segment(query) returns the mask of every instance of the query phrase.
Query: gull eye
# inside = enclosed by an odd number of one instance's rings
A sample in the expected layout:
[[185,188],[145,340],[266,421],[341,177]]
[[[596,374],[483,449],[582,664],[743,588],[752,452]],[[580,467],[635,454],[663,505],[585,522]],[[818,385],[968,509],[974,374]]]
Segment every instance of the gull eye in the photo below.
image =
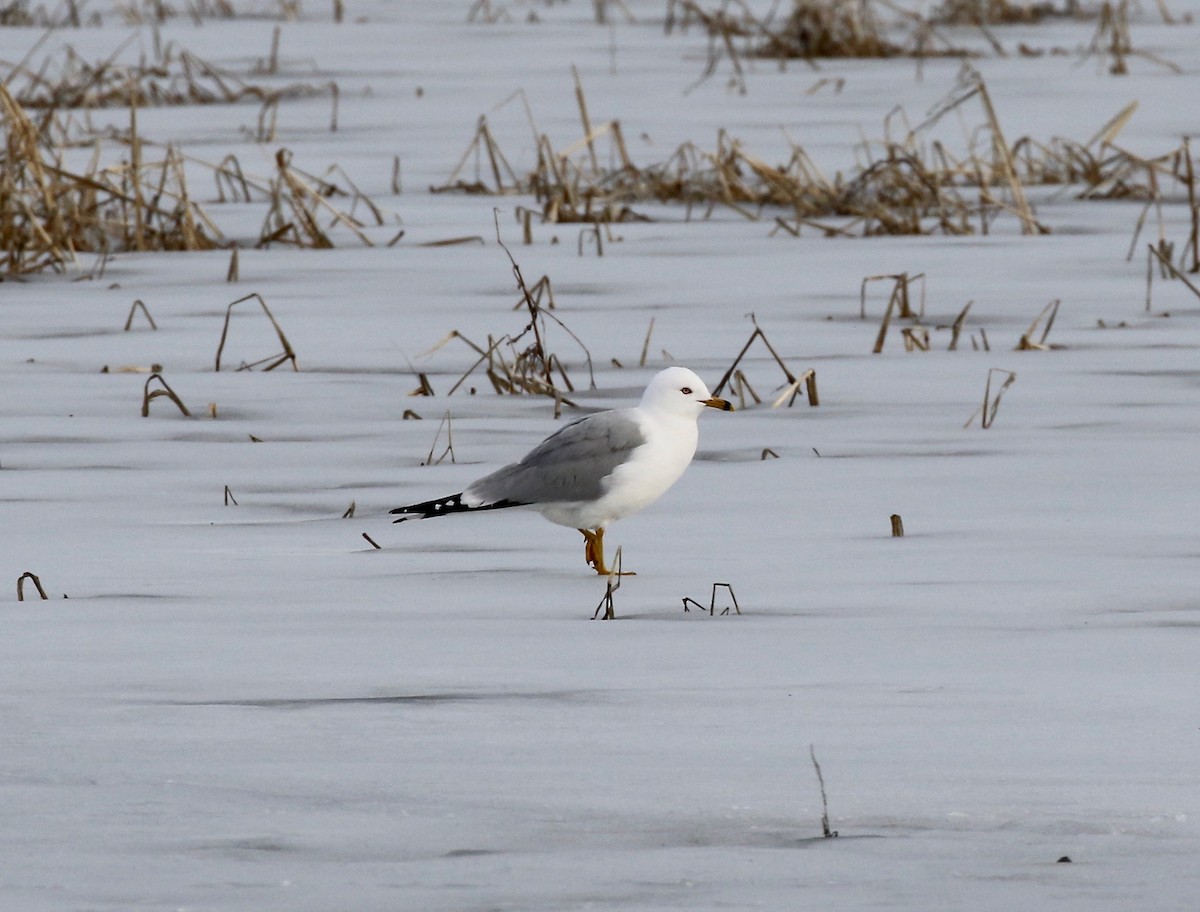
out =
[[683,395],[689,395],[693,393],[693,390],[689,387],[684,387],[680,390]]

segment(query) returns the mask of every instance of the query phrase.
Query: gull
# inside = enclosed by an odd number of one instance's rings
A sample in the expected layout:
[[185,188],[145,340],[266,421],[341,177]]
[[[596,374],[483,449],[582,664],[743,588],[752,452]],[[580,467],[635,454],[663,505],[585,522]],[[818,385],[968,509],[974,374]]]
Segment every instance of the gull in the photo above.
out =
[[636,512],[654,502],[680,478],[692,460],[698,444],[698,418],[706,407],[732,412],[732,404],[712,395],[700,377],[689,369],[676,366],[661,371],[649,383],[638,406],[595,413],[573,421],[552,434],[521,459],[473,482],[460,493],[390,510],[401,517],[394,522],[498,509],[525,508],[537,511],[552,522],[577,529],[585,538],[585,561],[601,576],[612,573],[604,560],[604,532],[609,523]]

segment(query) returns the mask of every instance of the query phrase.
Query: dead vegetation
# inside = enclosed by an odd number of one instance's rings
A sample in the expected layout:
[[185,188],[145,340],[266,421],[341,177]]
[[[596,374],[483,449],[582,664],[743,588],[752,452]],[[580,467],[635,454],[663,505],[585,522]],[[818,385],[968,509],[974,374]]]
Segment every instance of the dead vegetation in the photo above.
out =
[[[1010,143],[984,79],[965,62],[956,85],[919,126],[910,127],[901,111],[885,120],[882,139],[863,141],[856,150],[854,166],[827,175],[801,145],[789,140],[785,159],[768,162],[727,131],[720,131],[711,150],[687,141],[662,161],[641,166],[630,157],[619,120],[592,124],[578,78],[576,84],[583,134],[562,150],[535,129],[537,159],[531,171],[514,168],[485,118],[480,118],[471,141],[447,182],[431,191],[495,195],[532,195],[538,202],[543,224],[584,223],[593,227],[648,217],[645,206],[682,205],[687,218],[710,218],[718,210],[772,223],[772,232],[799,236],[805,230],[832,237],[939,234],[950,235],[989,234],[998,219],[1012,218],[1022,234],[1045,234],[1049,229],[1038,219],[1028,193],[1031,188],[1059,188],[1080,198],[1161,200],[1159,184],[1167,178],[1189,187],[1190,154],[1182,147],[1150,160],[1120,147],[1117,138],[1136,110],[1136,103],[1128,104],[1088,140],[1018,138]],[[966,151],[953,152],[944,140],[933,138],[933,128],[952,114],[967,121],[973,114],[979,124],[966,135]],[[526,242],[530,240],[529,209],[523,207]],[[603,250],[596,230],[597,253]]]
[[62,147],[54,147],[6,88],[0,84],[0,124],[4,126],[5,142],[0,154],[0,274],[16,275],[67,267],[82,252],[109,253],[116,250],[205,250],[217,246],[220,233],[188,195],[181,154],[167,146],[160,159],[147,162],[136,126],[136,108],[131,108],[127,160],[106,167],[100,165],[98,145],[86,167],[74,171],[66,166]]
[[267,78],[277,71],[277,46],[252,83],[173,44],[158,49],[153,58],[124,63],[120,59],[128,44],[128,40],[102,61],[89,61],[68,45],[59,54],[47,57],[36,65],[28,58],[10,72],[6,80],[10,92],[25,109],[58,111],[117,107],[234,104],[249,102],[276,104],[283,99],[328,95],[336,98],[336,83],[291,83],[273,86]]
[[[980,407],[976,409],[964,425],[964,429],[970,426],[978,416],[981,429],[987,429],[991,427],[995,420],[1003,393],[1016,381],[1016,373],[998,368],[991,368],[988,372],[983,399]],[[994,395],[992,395],[992,387],[993,375],[999,380],[1003,377]]]
[[677,28],[684,32],[694,25],[703,29],[709,40],[707,59],[701,82],[713,75],[722,59],[729,59],[733,72],[729,84],[743,94],[746,90],[744,59],[770,59],[783,63],[789,60],[804,60],[811,65],[815,60],[836,58],[957,57],[973,56],[977,52],[957,45],[939,32],[935,22],[887,0],[793,0],[786,14],[779,16],[779,4],[773,4],[764,16],[743,2],[723,2],[714,6],[695,0],[669,0],[664,29],[669,33]]
[[[102,264],[113,252],[208,250],[225,244],[222,232],[197,203],[187,183],[187,169],[206,168],[213,172],[219,202],[268,202],[268,209],[257,246],[282,243],[315,248],[334,247],[334,229],[352,235],[359,244],[372,244],[363,228],[384,225],[384,215],[339,167],[318,178],[295,167],[288,149],[277,150],[275,174],[267,180],[249,178],[232,155],[213,166],[187,157],[174,145],[160,146],[140,135],[137,114],[147,105],[232,104],[248,100],[262,101],[254,141],[273,141],[278,107],[283,99],[328,92],[335,101],[332,129],[336,129],[336,84],[264,88],[233,78],[185,51],[166,49],[153,64],[116,64],[123,47],[99,63],[88,63],[68,47],[59,58],[49,58],[36,68],[21,62],[0,83],[0,123],[5,135],[0,157],[0,275],[14,276],[74,266],[83,252],[99,254]],[[102,107],[127,110],[126,126],[107,125],[102,135],[91,125],[88,112]],[[330,200],[340,195],[348,200],[347,208],[338,208]],[[120,158],[105,155],[104,139]]]
[[[589,388],[596,388],[591,353],[579,338],[561,319],[551,312],[553,301],[548,276],[539,280],[531,291],[524,280],[520,267],[500,237],[498,212],[495,212],[496,240],[508,258],[520,297],[518,308],[523,307],[529,318],[524,327],[515,333],[487,337],[486,345],[479,345],[457,330],[453,330],[425,354],[431,354],[454,340],[464,344],[477,356],[472,364],[449,389],[447,396],[454,395],[480,368],[496,395],[530,394],[552,398],[555,403],[555,417],[559,417],[563,404],[574,408],[575,404],[567,395],[577,389],[565,362],[550,345],[550,333],[564,333],[582,351],[587,369]],[[424,373],[419,375],[420,385],[412,395],[435,395]]]
[[714,582],[711,587],[709,604],[706,606],[691,597],[682,597],[682,605],[684,613],[690,613],[690,606],[695,607],[702,616],[706,611],[709,617],[717,616],[716,610],[717,604],[717,594],[719,589],[724,589],[728,594],[731,604],[724,606],[719,616],[728,616],[731,610],[737,615],[741,615],[740,607],[737,601],[732,585],[725,582]]
[[[144,386],[141,413],[142,417],[149,417],[150,411],[150,404],[155,398],[165,397],[175,404],[184,417],[191,417],[191,414],[180,398],[163,377],[160,373],[154,372],[147,380]],[[157,383],[157,388],[152,390],[151,385]]]
[[771,407],[776,408],[786,403],[790,408],[803,390],[810,406],[819,406],[819,400],[815,370],[809,369],[798,376],[794,374],[772,345],[763,330],[758,324],[754,314],[750,314],[750,319],[754,326],[754,330],[718,383],[713,392],[713,396],[720,396],[728,383],[731,395],[737,397],[740,410],[747,407],[747,394],[755,404],[761,404],[763,400],[753,388],[744,372],[739,365],[757,341],[765,348],[784,375],[785,381],[778,390]]
[[282,348],[281,352],[263,357],[253,362],[241,364],[237,370],[252,370],[257,367],[261,367],[263,371],[270,371],[289,361],[294,371],[299,371],[296,354],[277,320],[264,299],[257,293],[252,293],[235,300],[228,305],[215,357],[214,371],[221,371],[221,357],[228,340],[231,321],[235,306],[250,301],[256,301],[269,322]]
[[[105,14],[118,15],[122,23],[129,25],[162,24],[178,18],[188,18],[197,26],[208,20],[229,19],[257,19],[293,21],[302,13],[302,0],[160,0],[119,0],[103,11],[89,8],[89,0],[62,0],[58,3],[47,0],[8,0],[0,8],[0,26],[33,27],[51,29],[98,27],[105,24]],[[342,22],[343,0],[333,0],[333,21]]]
[[1064,0],[1059,6],[1049,0],[945,0],[930,12],[929,19],[940,25],[978,26],[1035,24],[1052,19],[1082,19],[1094,17],[1095,13],[1087,8],[1078,0]]
[[[780,15],[780,2],[773,3],[764,14],[742,0],[721,0],[720,4],[695,0],[668,0],[665,27],[668,33],[698,25],[709,37],[705,68],[693,88],[715,75],[723,60],[729,60],[729,87],[744,95],[748,90],[746,72],[754,60],[771,59],[784,68],[790,60],[802,60],[815,70],[821,60],[851,58],[912,59],[920,68],[925,60],[941,57],[1011,56],[1078,55],[1108,59],[1107,73],[1125,75],[1132,56],[1181,73],[1179,66],[1133,46],[1129,21],[1131,7],[1137,8],[1137,0],[1108,0],[1104,2],[1012,0],[948,0],[931,9],[911,9],[896,0],[792,0],[787,11]],[[1053,45],[1038,47],[1020,41],[1014,49],[1006,49],[996,30],[1005,26],[1032,25],[1048,21],[1095,23],[1095,32],[1084,50]],[[1163,23],[1177,23],[1163,0],[1155,0]]]
[[48,596],[38,576],[30,571],[26,571],[17,579],[17,597],[18,601],[24,601],[25,596],[24,591],[24,584],[26,579],[30,580],[38,593],[41,600],[48,600]]

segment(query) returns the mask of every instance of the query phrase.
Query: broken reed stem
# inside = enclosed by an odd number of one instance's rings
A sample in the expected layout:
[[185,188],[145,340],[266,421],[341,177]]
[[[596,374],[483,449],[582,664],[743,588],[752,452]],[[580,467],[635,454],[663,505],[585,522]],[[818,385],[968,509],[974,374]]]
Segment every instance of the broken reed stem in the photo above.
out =
[[749,316],[755,328],[747,341],[719,382],[713,394],[718,396],[730,380],[742,359],[746,354],[756,339],[761,341],[783,372],[789,385],[796,384],[797,380],[785,363],[770,343],[764,331],[759,327],[753,314]]
[[157,329],[156,323],[142,300],[136,299],[131,306],[127,319],[124,326],[124,331],[130,331],[135,314],[139,308],[140,309],[153,330]]
[[822,804],[822,814],[821,819],[822,833],[825,838],[833,838],[838,836],[838,832],[831,829],[829,819],[827,795],[821,767],[815,755],[815,748],[810,743],[810,757],[818,779]]
[[145,204],[142,191],[141,170],[141,142],[138,134],[137,117],[138,87],[131,76],[129,85],[130,133],[130,163],[129,170],[132,183],[134,210],[134,250],[141,251],[146,250],[145,237]]
[[968,313],[974,301],[968,301],[954,322],[951,327],[951,339],[948,350],[956,352],[960,335]]
[[298,371],[296,355],[282,329],[264,299],[257,293],[251,293],[232,302],[228,305],[216,355],[214,371],[220,372],[221,366],[221,356],[226,343],[233,309],[236,305],[252,299],[257,300],[272,325],[283,348],[283,353],[277,356],[273,355],[238,369],[246,369],[268,361],[272,362],[262,370],[269,371],[290,360],[294,371]]
[[976,85],[993,140],[993,144],[1003,165],[1003,171],[1013,197],[1014,207],[1021,222],[1023,234],[1045,234],[1049,231],[1037,222],[1026,198],[1011,151],[1005,140],[1000,124],[982,76],[973,70]]
[[497,242],[508,258],[519,289],[523,296],[530,315],[530,321],[529,328],[533,330],[535,353],[541,364],[542,378],[550,389],[554,387],[551,371],[541,333],[539,315],[539,308],[526,286],[519,266],[502,240],[499,225],[499,208],[494,206],[493,213]]
[[[150,403],[153,399],[164,396],[170,399],[179,409],[185,417],[190,417],[190,412],[159,372],[155,372],[150,375],[145,384],[141,412],[142,417],[149,417]],[[162,387],[151,392],[150,386],[156,380]]]
[[904,537],[904,530],[902,518],[899,514],[891,514],[890,519],[891,531],[892,537]]
[[[1045,344],[1061,303],[1061,299],[1056,299],[1044,307],[1042,311],[1035,318],[1028,329],[1020,338],[1015,350],[1031,350],[1044,351],[1050,347]],[[1033,341],[1033,336],[1038,326],[1043,319],[1047,319],[1039,341]]]
[[594,174],[600,171],[595,148],[592,129],[587,109],[586,100],[577,68],[572,64],[572,73],[575,85],[575,94],[580,113],[581,121],[591,163],[591,167]]
[[[611,569],[606,579],[606,590],[593,615],[592,620],[599,618],[603,620],[610,620],[615,619],[614,601],[613,595],[620,587],[623,574],[622,569],[622,546],[617,546]],[[603,609],[603,616],[600,615]]]
[[884,312],[872,351],[875,355],[882,352],[890,323],[893,310],[896,304],[897,296],[893,293]]
[[[732,604],[725,607],[720,616],[727,616],[732,608],[737,615],[741,615],[740,608],[731,584],[724,582],[714,582],[710,591],[710,602],[707,610],[710,617],[715,615],[716,595],[719,588],[725,589],[729,594]],[[706,608],[698,601],[689,597],[682,597],[682,606],[685,613],[690,613],[689,605],[695,606],[703,614]]]
[[[1169,258],[1165,257],[1153,244],[1147,246],[1150,253],[1172,276],[1178,279],[1195,295],[1200,299],[1200,289],[1195,285],[1181,272],[1171,263]],[[1150,305],[1149,290],[1148,289],[1147,302],[1147,310],[1150,310]]]
[[644,367],[646,362],[652,334],[655,322],[655,318],[651,316],[647,331],[639,360],[639,367]]
[[[451,415],[448,410],[439,423],[429,452],[425,461],[420,464],[426,466],[440,464],[448,454],[452,463],[456,463],[452,439],[452,422]],[[447,444],[442,453],[434,461],[434,452],[440,438],[443,426],[446,428]]]
[[24,585],[26,578],[32,581],[39,595],[41,600],[48,600],[48,597],[43,587],[39,577],[34,573],[27,571],[20,576],[17,581],[17,595],[18,601],[24,601]]
[[[982,404],[971,416],[964,425],[964,429],[972,423],[977,415],[981,415],[981,427],[985,429],[990,428],[996,416],[1001,398],[1005,390],[1015,382],[1016,376],[1015,372],[1000,369],[992,368],[988,372]],[[993,374],[1007,374],[1006,378],[993,399],[990,390]]]
[[1186,184],[1191,223],[1191,231],[1189,239],[1192,259],[1191,273],[1200,272],[1200,203],[1197,199],[1194,164],[1190,152],[1190,137],[1184,136],[1182,145]]

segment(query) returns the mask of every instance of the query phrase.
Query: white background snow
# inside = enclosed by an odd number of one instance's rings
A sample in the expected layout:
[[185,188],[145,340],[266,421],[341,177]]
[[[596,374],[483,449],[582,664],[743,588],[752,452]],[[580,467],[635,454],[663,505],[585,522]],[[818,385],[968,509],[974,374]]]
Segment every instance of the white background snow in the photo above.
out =
[[[1034,198],[1049,236],[1024,238],[1008,216],[986,238],[794,239],[725,209],[688,221],[681,206],[635,207],[655,220],[616,225],[602,256],[578,250],[579,225],[534,225],[534,244],[522,246],[514,209],[533,200],[427,193],[447,180],[484,114],[516,169],[530,170],[536,153],[521,99],[560,149],[581,136],[570,66],[577,66],[594,123],[619,118],[637,162],[663,161],[684,140],[711,149],[723,128],[769,163],[790,154],[785,132],[831,172],[852,169],[860,139],[882,140],[884,119],[899,105],[914,124],[953,88],[960,61],[823,62],[820,68],[750,64],[745,95],[730,90],[728,62],[698,86],[708,47],[701,31],[662,33],[663,2],[628,2],[636,20],[596,26],[591,3],[511,4],[511,22],[467,23],[468,2],[349,2],[341,26],[315,1],[282,27],[280,79],[340,84],[339,130],[330,133],[327,97],[283,103],[274,144],[252,143],[257,105],[142,110],[141,133],[212,162],[232,152],[265,179],[280,146],[310,173],[338,163],[393,219],[366,249],[344,233],[336,250],[253,249],[264,206],[218,203],[202,168],[192,175],[193,193],[241,249],[239,282],[225,282],[230,253],[118,255],[92,280],[87,256],[72,272],[0,283],[0,565],[6,588],[0,646],[0,907],[9,910],[958,909],[1187,910],[1200,894],[1199,768],[1200,302],[1177,282],[1158,281],[1147,313],[1144,250],[1125,259],[1142,203],[1078,201],[1070,191]],[[816,370],[822,404],[705,414],[696,462],[661,502],[609,529],[632,576],[615,593],[616,622],[590,621],[606,585],[584,566],[579,535],[520,511],[391,526],[389,507],[450,493],[521,454],[557,426],[547,399],[448,391],[476,357],[458,341],[423,355],[453,329],[477,341],[523,328],[510,263],[496,242],[492,211],[527,281],[551,277],[559,316],[592,352],[597,388],[588,391],[582,351],[561,331],[550,332],[587,409],[631,404],[668,356],[716,383],[758,322],[793,371]],[[977,59],[1008,137],[1087,139],[1130,100],[1141,104],[1120,142],[1140,155],[1164,154],[1196,127],[1198,25],[1167,25],[1147,2],[1133,16],[1134,43],[1182,67],[1181,74],[1136,57],[1123,78],[1079,54]],[[251,291],[265,297],[297,352],[300,371],[212,371],[226,305]],[[859,320],[862,278],[905,271],[927,275],[926,325],[945,325],[974,300],[959,351],[936,329],[931,352],[905,352],[897,330],[871,355],[886,292],[876,284]],[[247,78],[269,49],[275,16],[192,24],[185,15],[162,25],[161,36]],[[96,3],[104,26],[56,32],[48,42],[101,60],[132,32],[129,60],[151,47],[151,34]],[[225,363],[256,360],[278,348],[258,313],[234,319]],[[1061,23],[998,32],[1004,43],[1084,48],[1095,24]],[[965,427],[992,367],[1016,372],[991,428]],[[156,364],[194,414],[187,420],[164,398],[139,415],[145,375],[117,369]],[[1045,351],[1012,351],[1032,319],[1053,298],[1063,301]],[[742,616],[683,613],[683,596],[707,602],[714,581],[733,586]],[[960,152],[982,119],[969,107],[937,128]],[[742,366],[764,396],[783,380],[765,349]],[[455,460],[422,466],[445,413],[452,415]],[[42,32],[3,28],[0,60],[19,61]],[[13,583],[23,571],[38,573],[51,599],[16,602]],[[1165,211],[1167,237],[1186,240],[1186,208],[1175,191]],[[822,765],[835,839],[821,839],[821,800],[809,745]],[[121,330],[134,298],[144,301],[159,326]],[[636,367],[650,318],[656,322],[646,367]],[[390,194],[393,155],[401,156],[403,193]],[[845,87],[806,94],[818,79],[838,76]],[[427,373],[438,397],[409,397]],[[99,111],[95,122],[124,125],[125,111]],[[419,246],[470,234],[483,244]],[[902,515],[907,537],[890,537],[890,514]]]

